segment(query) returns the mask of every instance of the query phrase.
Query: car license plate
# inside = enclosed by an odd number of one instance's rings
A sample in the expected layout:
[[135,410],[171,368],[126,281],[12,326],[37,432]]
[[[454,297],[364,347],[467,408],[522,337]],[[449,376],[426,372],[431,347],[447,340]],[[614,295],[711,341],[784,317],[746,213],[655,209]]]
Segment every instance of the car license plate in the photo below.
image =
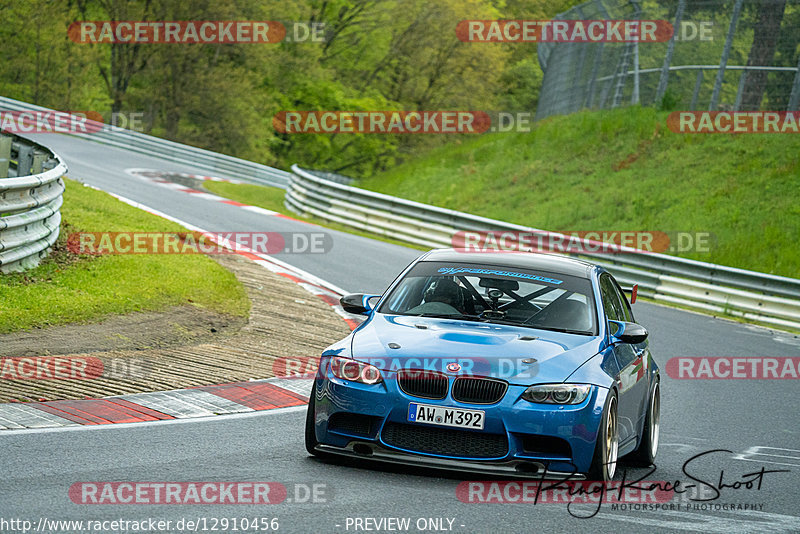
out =
[[468,410],[448,407],[413,403],[409,403],[408,420],[412,422],[423,423],[435,425],[482,430],[484,428],[485,416],[485,412],[477,410]]

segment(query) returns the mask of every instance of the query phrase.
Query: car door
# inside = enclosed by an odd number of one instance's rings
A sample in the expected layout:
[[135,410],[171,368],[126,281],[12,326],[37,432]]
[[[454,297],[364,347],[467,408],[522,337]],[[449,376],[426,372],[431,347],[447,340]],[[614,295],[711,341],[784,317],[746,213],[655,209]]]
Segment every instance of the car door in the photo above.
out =
[[[651,381],[648,374],[650,353],[649,348],[649,343],[646,339],[643,343],[628,346],[632,348],[634,359],[629,366],[627,379],[634,384],[632,388],[635,394],[630,396],[632,413],[631,418],[637,431],[641,426],[649,396]],[[609,277],[622,304],[622,309],[626,322],[635,322],[630,305],[624,293],[615,279]]]
[[[619,393],[618,414],[619,444],[623,444],[636,436],[641,411],[642,391],[647,392],[645,376],[642,366],[642,359],[639,346],[623,343],[617,343],[611,348],[620,370],[617,383]],[[604,273],[600,279],[601,296],[607,319],[628,322],[634,320],[625,298],[618,286],[608,273]],[[609,329],[610,333],[615,333],[617,327],[611,323]]]

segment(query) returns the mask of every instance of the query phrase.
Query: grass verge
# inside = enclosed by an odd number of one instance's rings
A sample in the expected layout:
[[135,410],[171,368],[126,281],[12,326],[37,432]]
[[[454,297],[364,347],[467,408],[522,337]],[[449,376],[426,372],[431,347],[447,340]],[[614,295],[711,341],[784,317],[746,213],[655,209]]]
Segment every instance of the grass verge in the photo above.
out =
[[0,334],[50,325],[96,321],[113,314],[122,314],[138,311],[160,311],[172,306],[188,304],[235,316],[247,316],[250,304],[244,289],[233,274],[208,257],[200,255],[123,255],[77,256],[66,249],[66,238],[70,232],[129,231],[156,232],[187,231],[181,226],[125,204],[105,193],[84,186],[77,182],[65,179],[66,189],[62,211],[63,224],[59,240],[51,255],[36,268],[22,273],[0,275]]

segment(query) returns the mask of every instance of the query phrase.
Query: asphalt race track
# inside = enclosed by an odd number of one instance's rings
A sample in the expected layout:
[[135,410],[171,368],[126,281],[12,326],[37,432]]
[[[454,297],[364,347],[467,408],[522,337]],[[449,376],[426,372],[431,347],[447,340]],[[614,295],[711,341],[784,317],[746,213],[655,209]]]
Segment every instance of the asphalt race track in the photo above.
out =
[[[697,478],[716,485],[721,477],[729,485],[763,469],[789,471],[763,474],[760,487],[723,488],[719,499],[702,503],[676,497],[677,510],[620,510],[604,504],[590,520],[571,516],[592,514],[594,506],[568,508],[564,503],[514,504],[465,503],[458,500],[455,489],[462,480],[476,480],[475,476],[357,463],[328,463],[309,457],[303,446],[303,407],[234,416],[160,423],[0,433],[0,514],[3,518],[67,520],[139,520],[151,518],[176,521],[205,519],[209,532],[214,518],[278,518],[280,532],[359,532],[379,530],[378,524],[364,519],[411,518],[408,531],[497,532],[686,532],[800,532],[800,511],[796,506],[800,477],[800,430],[796,380],[674,380],[663,372],[667,359],[680,356],[800,356],[800,337],[646,303],[633,305],[637,320],[650,330],[651,350],[662,369],[662,427],[657,469],[649,475],[646,470],[627,468],[629,478],[690,483],[682,469],[686,460],[706,451],[722,449],[694,461],[687,471]],[[69,164],[69,177],[128,198],[209,231],[321,231],[302,222],[263,215],[166,188],[127,174],[125,168],[147,168],[191,173],[197,170],[71,137],[39,134],[35,139],[56,151]],[[84,505],[71,502],[68,491],[74,483],[83,481],[269,481],[282,483],[289,491],[284,503],[270,505]],[[333,236],[334,248],[327,254],[280,255],[276,257],[347,290],[379,293],[419,251],[324,229]],[[312,484],[320,484],[317,502],[303,497]],[[383,522],[380,531],[397,525]]]

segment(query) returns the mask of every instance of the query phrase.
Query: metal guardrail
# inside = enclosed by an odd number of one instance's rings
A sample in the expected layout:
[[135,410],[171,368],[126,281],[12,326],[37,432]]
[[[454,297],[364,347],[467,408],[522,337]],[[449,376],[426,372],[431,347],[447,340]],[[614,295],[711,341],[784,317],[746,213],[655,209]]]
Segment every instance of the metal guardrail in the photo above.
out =
[[[607,268],[623,284],[638,283],[640,294],[667,303],[715,313],[721,313],[774,326],[800,329],[800,280],[655,253],[636,253],[623,252],[598,255],[573,255]],[[284,204],[295,213],[305,214],[425,247],[451,247],[454,235],[460,231],[500,231],[545,233],[554,236],[558,234],[398,198],[329,181],[295,165]]]
[[36,266],[41,258],[46,256],[58,237],[61,219],[60,210],[64,189],[63,176],[68,168],[58,156],[43,146],[15,135],[0,135],[0,272],[6,273],[28,269]]
[[[288,187],[290,174],[285,171],[234,157],[171,141],[118,127],[103,125],[87,120],[87,124],[96,125],[100,130],[90,133],[73,133],[67,134],[112,146],[177,163],[207,172],[212,175],[221,174],[244,181],[258,184],[283,188]],[[24,111],[53,112],[54,110],[0,96],[0,111]]]

